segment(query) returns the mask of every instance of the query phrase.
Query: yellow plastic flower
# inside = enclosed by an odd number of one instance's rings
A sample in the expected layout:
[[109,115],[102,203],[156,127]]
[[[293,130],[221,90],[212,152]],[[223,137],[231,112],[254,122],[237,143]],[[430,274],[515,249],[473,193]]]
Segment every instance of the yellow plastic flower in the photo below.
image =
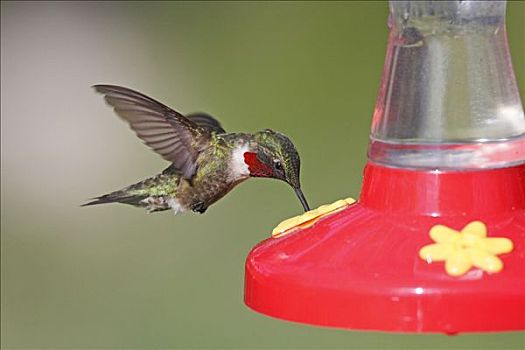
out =
[[294,228],[306,228],[311,226],[321,218],[325,216],[336,212],[355,202],[354,198],[348,198],[340,200],[333,203],[321,206],[316,209],[308,211],[301,215],[290,218],[283,221],[272,231],[272,237],[280,237],[291,232]]
[[474,221],[466,225],[460,232],[443,225],[436,225],[432,227],[429,233],[431,238],[437,243],[424,246],[420,249],[419,254],[420,258],[430,263],[434,262],[445,261],[445,269],[447,273],[452,276],[459,276],[464,274],[473,266],[483,270],[489,273],[495,273],[500,272],[503,268],[503,263],[496,255],[510,252],[513,248],[513,244],[510,239],[500,237],[488,238],[486,225],[480,221]]

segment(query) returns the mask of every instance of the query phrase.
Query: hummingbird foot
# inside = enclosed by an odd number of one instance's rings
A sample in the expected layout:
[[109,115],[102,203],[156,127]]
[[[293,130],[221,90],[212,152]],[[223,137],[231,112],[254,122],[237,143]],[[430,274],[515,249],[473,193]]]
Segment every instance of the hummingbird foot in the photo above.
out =
[[201,214],[203,214],[207,209],[207,208],[204,203],[204,202],[201,201],[196,203],[191,207],[192,211],[197,212]]

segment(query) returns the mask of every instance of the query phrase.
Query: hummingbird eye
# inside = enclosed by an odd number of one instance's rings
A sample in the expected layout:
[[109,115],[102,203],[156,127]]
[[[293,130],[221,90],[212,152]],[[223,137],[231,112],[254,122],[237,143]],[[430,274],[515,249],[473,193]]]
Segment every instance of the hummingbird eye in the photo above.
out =
[[279,170],[283,170],[283,167],[281,161],[278,159],[274,159],[274,165],[275,169]]

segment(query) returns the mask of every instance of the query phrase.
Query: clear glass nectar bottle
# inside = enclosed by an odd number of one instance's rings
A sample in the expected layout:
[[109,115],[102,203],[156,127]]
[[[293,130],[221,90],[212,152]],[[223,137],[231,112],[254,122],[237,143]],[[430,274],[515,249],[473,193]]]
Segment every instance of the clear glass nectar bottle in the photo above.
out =
[[374,112],[370,138],[369,159],[373,162],[387,166],[407,168],[454,169],[496,168],[519,164],[525,161],[525,118],[510,57],[505,26],[506,1],[391,1],[389,24],[390,30],[383,74]]

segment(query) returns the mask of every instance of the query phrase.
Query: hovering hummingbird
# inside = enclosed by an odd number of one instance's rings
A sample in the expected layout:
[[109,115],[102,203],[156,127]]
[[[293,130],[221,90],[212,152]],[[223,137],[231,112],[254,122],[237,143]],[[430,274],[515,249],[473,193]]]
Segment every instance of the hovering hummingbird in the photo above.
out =
[[161,211],[171,209],[176,213],[190,210],[203,214],[209,206],[224,196],[238,184],[251,177],[260,177],[273,178],[285,181],[294,189],[305,211],[310,210],[300,186],[299,172],[300,168],[300,159],[297,151],[290,139],[283,134],[267,129],[252,134],[246,133],[227,133],[216,119],[206,113],[196,113],[185,116],[163,104],[143,94],[124,87],[109,85],[95,85],[93,89],[104,95],[106,101],[123,120],[127,121],[136,134],[147,145],[172,164],[159,174],[127,187],[96,198],[83,206],[116,202],[144,208],[149,212]]

